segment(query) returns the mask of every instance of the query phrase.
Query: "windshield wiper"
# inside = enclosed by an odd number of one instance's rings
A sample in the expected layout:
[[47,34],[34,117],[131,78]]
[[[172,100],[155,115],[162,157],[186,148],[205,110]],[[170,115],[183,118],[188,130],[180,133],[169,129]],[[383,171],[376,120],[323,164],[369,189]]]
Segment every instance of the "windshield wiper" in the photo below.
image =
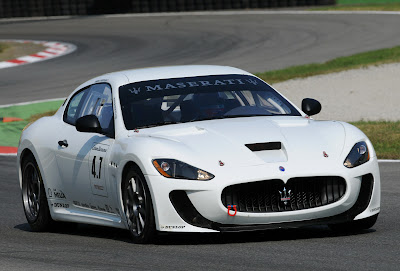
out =
[[135,129],[147,128],[151,128],[154,127],[167,125],[172,124],[177,124],[182,122],[165,121],[167,122],[160,122],[147,125],[146,125],[135,127]]
[[273,116],[270,114],[258,114],[244,115],[238,114],[240,115],[231,115],[223,116],[223,118],[233,118],[244,117],[248,117],[263,116]]
[[229,118],[249,117],[260,116],[271,116],[273,115],[259,114],[252,114],[250,115],[235,115],[221,116],[217,116],[206,118],[196,119],[188,121],[187,122],[203,121],[208,120],[222,119]]

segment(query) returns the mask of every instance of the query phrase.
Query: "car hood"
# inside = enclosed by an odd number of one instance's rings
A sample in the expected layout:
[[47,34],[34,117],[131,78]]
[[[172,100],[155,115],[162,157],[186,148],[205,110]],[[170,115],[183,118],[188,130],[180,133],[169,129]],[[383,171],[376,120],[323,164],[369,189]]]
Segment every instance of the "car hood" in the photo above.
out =
[[[339,158],[345,142],[345,130],[339,122],[331,121],[316,121],[301,117],[273,116],[275,117],[254,117],[212,120],[164,126],[141,130],[141,136],[173,141],[175,146],[184,144],[184,148],[178,148],[175,157],[182,155],[191,160],[195,159],[203,164],[207,161],[215,164],[221,162],[228,165],[243,166],[261,165],[266,163],[307,161],[310,163],[320,161],[329,157],[331,161]],[[178,153],[183,149],[185,153]],[[196,157],[192,159],[188,157]]]

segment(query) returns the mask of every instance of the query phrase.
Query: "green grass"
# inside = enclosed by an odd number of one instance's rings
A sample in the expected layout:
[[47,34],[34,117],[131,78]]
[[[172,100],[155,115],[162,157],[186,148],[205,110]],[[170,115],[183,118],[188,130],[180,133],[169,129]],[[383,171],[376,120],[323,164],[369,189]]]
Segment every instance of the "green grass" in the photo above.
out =
[[400,159],[400,121],[395,122],[373,121],[361,121],[352,123],[366,134],[371,141],[374,147],[376,152],[379,159]]
[[335,6],[325,7],[313,8],[310,10],[321,11],[400,11],[400,3],[393,3],[391,4],[371,4],[363,5],[365,4],[355,5],[347,5]]
[[[24,121],[8,123],[0,123],[0,146],[18,146],[18,143],[21,131],[28,123],[36,120],[41,117],[53,115],[61,104],[63,101],[56,101],[30,105],[16,106],[8,108],[0,108],[0,114],[7,112],[8,116],[25,118]],[[351,123],[363,131],[371,141],[374,146],[376,152],[379,159],[400,159],[400,121],[395,122],[377,121],[360,121]]]
[[330,6],[313,8],[310,10],[332,10],[353,11],[367,11],[365,10],[372,11],[400,11],[400,0],[338,0],[336,6]]
[[[400,62],[400,46],[394,48],[378,50],[335,59],[324,63],[318,64],[319,63],[290,67],[285,69],[260,73],[256,74],[271,84],[273,83],[290,79],[334,72],[387,63]],[[62,105],[62,100],[57,101],[47,102],[26,105],[21,105],[4,108],[0,108],[0,117],[16,117],[24,119],[25,121],[8,123],[0,123],[0,146],[17,146],[21,131],[28,123],[37,119],[43,116],[52,115]],[[400,159],[400,121],[395,122],[375,121],[361,121],[351,123],[361,130],[371,139],[379,159]]]
[[26,105],[18,105],[4,108],[0,108],[0,117],[15,117],[23,119],[23,121],[7,123],[0,123],[0,146],[11,146],[15,147],[19,145],[18,144],[22,129],[30,122],[33,121],[39,117],[47,115],[52,115],[59,108],[63,101],[59,99],[59,101],[44,102]]
[[396,3],[400,3],[400,0],[337,0],[337,4],[342,5],[359,4],[381,4]]
[[[376,152],[379,159],[400,159],[400,121],[395,122],[377,121],[361,121],[357,122],[350,123],[362,130],[369,138],[374,146]],[[21,131],[28,123],[44,116],[54,115],[55,110],[32,114],[25,120],[20,122],[4,123],[0,123],[0,146],[17,146]],[[52,105],[45,105],[41,111],[45,110],[45,108],[51,107],[55,108],[54,105],[60,105],[61,101]],[[25,106],[19,106],[19,109],[26,112],[26,108],[23,107],[33,108],[29,105]],[[28,116],[24,113],[19,113],[12,116]]]
[[325,74],[352,69],[361,68],[373,65],[377,65],[389,63],[400,62],[400,46],[392,48],[377,50],[334,59],[323,63],[316,63],[291,67],[279,70],[265,72],[263,73],[257,73],[256,75],[270,83],[274,83],[291,79],[309,77],[309,76]]
[[3,43],[0,42],[0,53],[1,53],[10,46],[6,45],[8,44]]

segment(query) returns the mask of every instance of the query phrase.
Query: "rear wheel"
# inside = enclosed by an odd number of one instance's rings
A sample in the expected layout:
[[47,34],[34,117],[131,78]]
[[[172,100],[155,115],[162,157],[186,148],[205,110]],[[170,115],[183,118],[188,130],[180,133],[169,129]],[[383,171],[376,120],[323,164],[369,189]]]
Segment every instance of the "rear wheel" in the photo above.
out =
[[363,219],[337,224],[331,224],[330,223],[329,228],[335,231],[342,232],[352,232],[364,230],[368,229],[372,227],[373,227],[377,220],[378,216],[378,214],[375,215],[364,219]]
[[152,202],[150,192],[143,175],[137,167],[129,169],[123,180],[122,187],[122,193],[124,208],[124,212],[129,226],[129,230],[134,243],[148,243],[152,241],[156,233],[154,216]]
[[30,226],[33,231],[43,231],[48,230],[52,222],[51,216],[50,214],[43,182],[39,168],[33,156],[34,155],[27,155],[23,160],[21,170],[22,168],[22,198],[25,215]]

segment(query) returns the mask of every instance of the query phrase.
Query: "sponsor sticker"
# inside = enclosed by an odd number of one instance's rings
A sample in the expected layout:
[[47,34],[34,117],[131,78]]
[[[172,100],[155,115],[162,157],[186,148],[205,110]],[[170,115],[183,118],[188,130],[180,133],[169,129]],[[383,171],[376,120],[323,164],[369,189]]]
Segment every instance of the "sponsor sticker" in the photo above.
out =
[[380,207],[375,207],[377,208],[370,209],[370,212],[375,212],[380,210]]
[[191,81],[183,82],[174,82],[159,84],[139,86],[140,87],[131,87],[127,90],[132,94],[137,95],[143,91],[148,92],[165,90],[185,88],[202,87],[220,86],[235,85],[244,85],[249,84],[254,85],[258,85],[258,81],[254,79],[248,79],[231,78],[227,79],[223,79],[219,80],[220,79],[208,80]]
[[165,226],[161,225],[160,228],[163,229],[184,229],[185,227],[185,225],[175,225],[177,226],[173,225],[169,225]]

